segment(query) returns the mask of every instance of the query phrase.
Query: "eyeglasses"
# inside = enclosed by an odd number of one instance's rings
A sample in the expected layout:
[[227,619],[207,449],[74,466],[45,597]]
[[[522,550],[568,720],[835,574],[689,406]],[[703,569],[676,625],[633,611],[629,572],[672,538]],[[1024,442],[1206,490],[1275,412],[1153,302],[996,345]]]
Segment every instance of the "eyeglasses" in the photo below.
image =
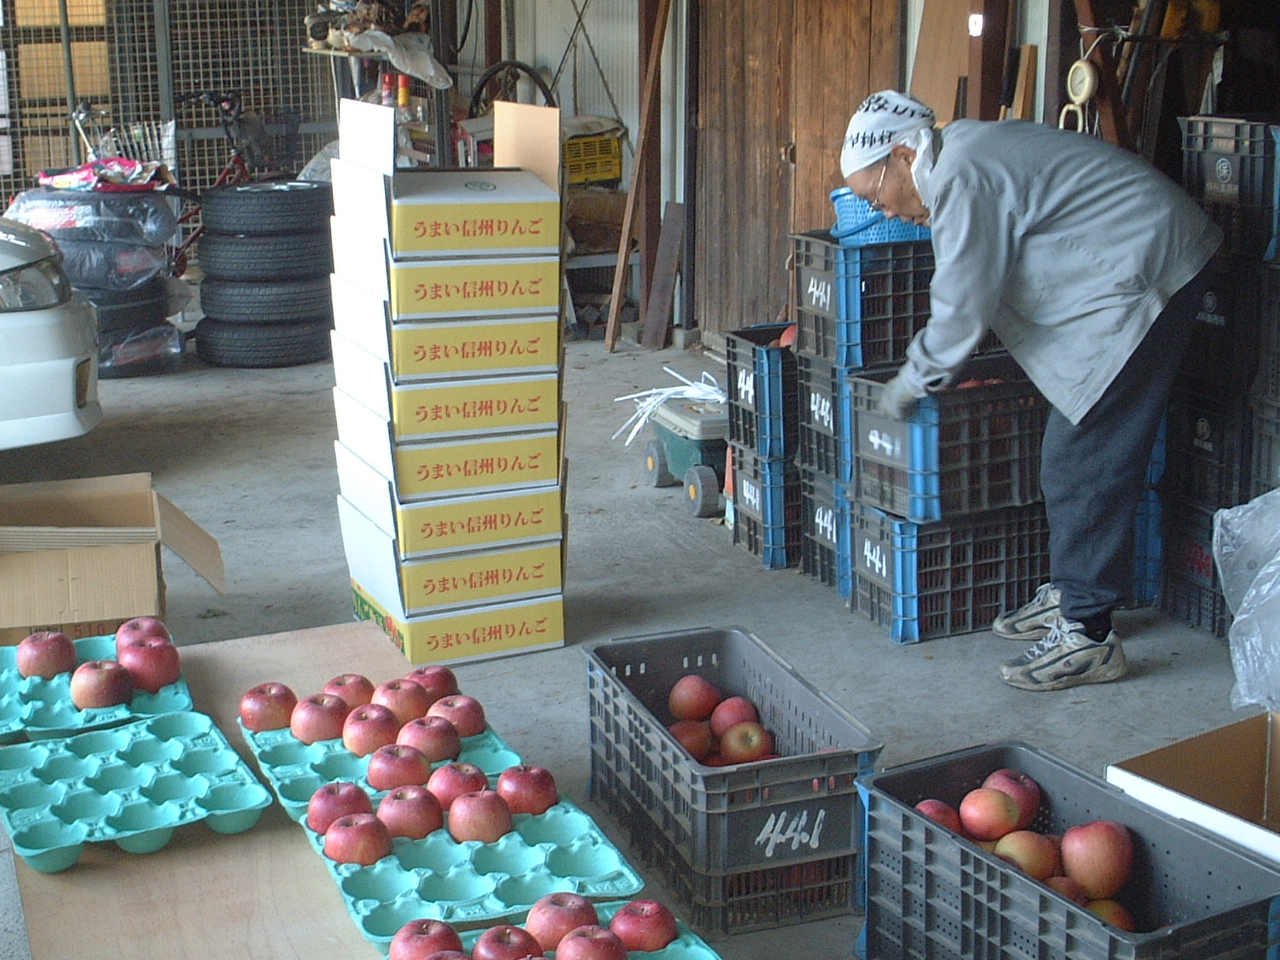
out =
[[880,198],[887,169],[892,155],[885,158],[881,168],[881,173],[876,191],[874,197],[870,202],[870,209],[875,212],[880,212],[883,208],[880,202]]

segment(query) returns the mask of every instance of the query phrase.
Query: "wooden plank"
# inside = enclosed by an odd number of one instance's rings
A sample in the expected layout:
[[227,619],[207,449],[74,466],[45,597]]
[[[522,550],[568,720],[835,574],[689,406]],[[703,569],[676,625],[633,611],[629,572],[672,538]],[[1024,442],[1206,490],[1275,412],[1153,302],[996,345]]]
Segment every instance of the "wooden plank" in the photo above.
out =
[[969,59],[968,17],[970,0],[925,0],[919,31],[910,87],[910,92],[934,110],[941,125],[955,118],[955,102],[958,78],[968,75]]
[[969,40],[967,99],[966,118],[995,121],[999,117],[1005,65],[1009,16],[1009,0],[970,0],[970,14],[982,17],[982,34]]
[[671,317],[676,279],[680,264],[684,235],[685,212],[683,203],[668,201],[665,206],[656,259],[652,285],[650,289],[641,342],[643,346],[659,350],[667,345],[667,335]]
[[1017,76],[1010,116],[1015,119],[1034,119],[1034,108],[1038,47],[1028,44],[1020,47]]

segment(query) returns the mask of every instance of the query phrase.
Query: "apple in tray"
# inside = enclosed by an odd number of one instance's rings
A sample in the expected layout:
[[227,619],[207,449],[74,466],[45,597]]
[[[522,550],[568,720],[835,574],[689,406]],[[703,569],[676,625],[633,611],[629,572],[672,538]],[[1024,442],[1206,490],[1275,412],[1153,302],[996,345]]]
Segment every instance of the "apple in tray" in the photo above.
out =
[[679,936],[676,916],[671,909],[661,902],[650,899],[632,900],[615,913],[609,924],[609,929],[622,940],[628,951],[639,951],[650,952],[663,949]]
[[388,681],[376,687],[371,696],[371,702],[388,707],[396,716],[402,725],[417,717],[424,716],[432,704],[426,691],[416,683],[410,680],[401,678]]
[[458,759],[462,750],[461,738],[457,730],[449,720],[439,716],[426,716],[413,719],[401,727],[396,737],[396,742],[412,746],[420,751],[433,763]]
[[486,843],[493,843],[513,830],[512,816],[506,801],[494,790],[485,789],[456,796],[449,808],[446,826],[450,835],[458,842],[476,840]]
[[527,929],[511,924],[501,924],[487,928],[473,944],[471,954],[473,960],[522,960],[538,957],[542,952],[539,942]]
[[350,710],[343,723],[342,738],[344,746],[356,756],[362,757],[373,753],[381,747],[395,743],[401,727],[400,721],[389,707],[371,702],[356,706]]
[[64,633],[57,631],[37,631],[20,640],[16,650],[16,668],[21,677],[36,677],[49,680],[62,673],[74,671],[78,662],[77,651],[73,641]]
[[299,700],[291,712],[290,727],[292,734],[303,743],[309,744],[321,741],[341,738],[344,723],[350,708],[342,698],[332,694],[318,693]]
[[241,698],[239,709],[240,719],[246,729],[253,733],[288,728],[293,710],[298,701],[295,693],[284,683],[269,681],[251,687]]
[[450,950],[463,954],[461,937],[453,927],[444,921],[433,919],[415,919],[405,924],[396,932],[389,947],[388,960],[425,960],[443,951]]
[[168,638],[152,635],[128,639],[118,649],[117,660],[128,669],[133,678],[134,686],[151,694],[156,694],[164,687],[177,682],[181,676],[181,664],[178,649]]
[[318,788],[309,799],[306,820],[307,826],[315,832],[324,835],[332,823],[343,816],[358,813],[373,813],[373,806],[371,798],[359,784],[347,781],[334,781]]
[[372,813],[354,813],[345,815],[333,821],[325,832],[323,847],[325,856],[338,862],[370,866],[392,853],[391,836],[387,826]]
[[370,679],[362,674],[352,673],[347,673],[334,677],[323,686],[322,692],[336,695],[342,698],[352,709],[371,702],[372,696],[375,689],[374,685]]
[[525,764],[519,764],[507,768],[500,773],[494,789],[506,800],[511,813],[540,815],[559,802],[559,791],[554,777],[546,768]]
[[117,655],[125,644],[140,637],[149,636],[157,636],[167,640],[172,640],[171,634],[164,622],[156,617],[148,616],[140,616],[126,621],[118,627],[115,636],[115,642]]
[[596,925],[600,922],[597,911],[593,903],[582,895],[568,891],[557,891],[545,895],[535,902],[528,912],[524,925],[536,938],[544,954],[556,950],[561,940],[569,931],[584,925]]
[[133,699],[134,678],[127,668],[115,660],[96,660],[83,663],[76,667],[70,679],[69,692],[73,704],[80,710],[105,708],[127,704]]
[[375,814],[387,825],[392,837],[402,836],[411,839],[422,839],[431,833],[442,828],[444,824],[443,812],[438,800],[424,785],[410,784],[391,789],[379,803]]
[[463,694],[454,694],[440,699],[431,704],[426,713],[430,716],[441,716],[453,723],[460,736],[464,738],[479,735],[486,730],[486,717],[482,704],[474,698]]
[[487,777],[481,768],[473,764],[462,761],[454,761],[433,769],[427,782],[427,787],[439,800],[442,808],[447,812],[456,798],[460,795],[486,789],[489,785]]
[[378,748],[369,755],[366,779],[370,787],[378,791],[390,790],[410,784],[426,785],[433,774],[431,762],[418,749],[402,744],[392,743]]
[[556,960],[628,960],[628,951],[626,946],[618,935],[605,927],[597,925],[585,925],[570,931],[561,940],[556,951]]
[[415,668],[408,673],[405,678],[418,684],[428,693],[431,703],[448,696],[460,693],[460,689],[456,676],[452,670],[442,665],[424,665]]

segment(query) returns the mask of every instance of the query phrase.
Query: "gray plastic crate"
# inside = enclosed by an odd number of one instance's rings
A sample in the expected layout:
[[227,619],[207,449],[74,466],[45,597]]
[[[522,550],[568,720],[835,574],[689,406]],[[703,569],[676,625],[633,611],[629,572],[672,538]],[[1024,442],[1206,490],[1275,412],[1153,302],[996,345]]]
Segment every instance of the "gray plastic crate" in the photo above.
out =
[[[963,750],[870,775],[859,780],[867,813],[865,956],[877,958],[1000,958],[1004,960],[1231,960],[1267,957],[1273,904],[1280,891],[1280,868],[1186,821],[1174,820],[1060,759],[1026,744],[1007,742]],[[1141,932],[1122,932],[1003,861],[912,809],[919,800],[932,796],[955,805],[990,772],[1003,766],[1020,770],[1039,783],[1044,798],[1034,829],[1058,833],[1075,824],[1104,818],[1124,823],[1134,836],[1133,874],[1117,898],[1131,911]]]

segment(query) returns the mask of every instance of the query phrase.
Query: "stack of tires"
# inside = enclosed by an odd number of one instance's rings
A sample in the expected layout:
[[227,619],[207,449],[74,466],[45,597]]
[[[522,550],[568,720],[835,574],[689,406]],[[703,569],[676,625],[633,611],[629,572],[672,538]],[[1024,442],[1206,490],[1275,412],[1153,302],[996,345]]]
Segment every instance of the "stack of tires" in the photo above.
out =
[[282,181],[224,185],[207,191],[201,199],[204,230],[198,245],[198,262],[204,276],[200,288],[203,317],[195,328],[196,354],[206,363],[228,367],[255,368],[291,366],[324,360],[330,356],[329,332],[333,324],[329,275],[333,266],[328,222],[333,208],[330,184],[311,181]]

